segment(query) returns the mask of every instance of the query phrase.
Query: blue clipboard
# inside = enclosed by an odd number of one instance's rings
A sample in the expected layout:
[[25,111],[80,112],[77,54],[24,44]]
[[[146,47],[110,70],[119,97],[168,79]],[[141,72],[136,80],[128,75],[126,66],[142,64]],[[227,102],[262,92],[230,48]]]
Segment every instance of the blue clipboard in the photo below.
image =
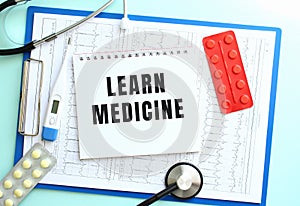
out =
[[[276,33],[275,50],[274,50],[272,78],[269,109],[268,128],[267,133],[263,180],[262,195],[261,203],[252,203],[221,200],[213,199],[195,198],[188,200],[179,200],[181,201],[199,204],[216,205],[233,206],[237,205],[242,206],[265,206],[266,204],[269,168],[271,148],[273,127],[275,106],[278,71],[279,60],[280,52],[281,30],[280,28],[246,25],[200,21],[179,19],[165,18],[145,16],[129,15],[130,19],[138,21],[143,21],[167,23],[178,24],[194,25],[227,28],[234,28],[251,30],[272,31]],[[76,187],[56,185],[38,184],[36,188],[59,190],[88,193],[116,196],[139,198],[147,199],[153,194],[106,190]],[[36,13],[42,13],[81,16],[87,16],[91,12],[85,11],[38,7],[28,7],[26,26],[25,42],[31,41],[34,15]],[[16,147],[14,160],[15,164],[20,160],[23,154],[23,149],[24,137],[17,132],[16,137]],[[122,14],[106,13],[102,13],[96,17],[99,18],[121,19],[123,16]],[[169,196],[163,200],[176,201],[179,201],[173,197]],[[24,60],[28,58],[30,54],[27,52],[24,56]]]

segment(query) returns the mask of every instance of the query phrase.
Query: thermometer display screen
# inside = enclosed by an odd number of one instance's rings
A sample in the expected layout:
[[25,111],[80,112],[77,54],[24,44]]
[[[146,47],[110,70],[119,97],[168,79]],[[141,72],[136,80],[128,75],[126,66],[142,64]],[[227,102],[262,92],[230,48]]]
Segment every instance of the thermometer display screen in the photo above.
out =
[[51,113],[57,114],[59,103],[59,101],[55,100],[54,99],[52,106]]

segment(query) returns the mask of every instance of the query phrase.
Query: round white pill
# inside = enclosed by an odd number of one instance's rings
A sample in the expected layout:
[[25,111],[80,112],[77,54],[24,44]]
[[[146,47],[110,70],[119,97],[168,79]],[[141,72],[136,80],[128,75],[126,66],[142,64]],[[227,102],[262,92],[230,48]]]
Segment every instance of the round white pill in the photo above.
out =
[[29,160],[25,160],[24,162],[23,160],[22,167],[25,169],[29,169],[31,166],[31,161]]
[[5,180],[7,181],[4,181],[3,185],[5,189],[10,189],[12,186],[12,182],[9,180]]
[[32,176],[32,177],[36,178],[40,178],[42,174],[41,170],[35,169],[34,171],[33,169]]
[[3,193],[0,189],[0,199],[3,197]]
[[13,206],[14,204],[12,200],[10,199],[6,199],[4,203],[5,203],[5,206]]
[[41,151],[37,149],[31,152],[33,153],[31,154],[32,158],[37,159],[39,159],[41,155]]
[[49,159],[44,159],[40,162],[40,166],[45,169],[49,167],[51,162],[50,161]]
[[15,170],[13,174],[14,178],[19,179],[21,178],[23,174],[22,171],[18,170]]
[[32,185],[32,181],[27,179],[23,181],[23,186],[27,189],[31,187]]
[[14,190],[14,195],[18,198],[22,197],[23,195],[23,191],[21,189],[18,189]]

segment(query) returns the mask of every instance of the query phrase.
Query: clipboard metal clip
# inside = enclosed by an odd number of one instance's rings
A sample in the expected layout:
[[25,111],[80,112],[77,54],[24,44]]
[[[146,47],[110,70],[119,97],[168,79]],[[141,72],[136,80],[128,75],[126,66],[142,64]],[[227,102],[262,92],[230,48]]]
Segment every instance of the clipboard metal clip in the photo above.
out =
[[[44,65],[43,61],[31,58],[29,58],[24,61],[23,69],[22,86],[22,88],[20,100],[20,107],[19,120],[18,131],[21,135],[26,136],[35,136],[39,134],[40,122],[41,99],[41,95],[43,80]],[[32,82],[35,82],[37,86],[33,87],[36,91],[30,91],[36,93],[35,97],[36,101],[37,102],[33,104],[30,102],[28,102],[28,98]],[[28,129],[26,127],[27,116],[29,116],[32,118],[28,118],[35,126],[32,127],[28,133]],[[31,79],[31,77],[30,72],[32,68],[36,68],[37,71],[33,74],[37,74],[35,75],[35,79]],[[28,115],[27,110],[29,106],[32,106],[33,110],[33,114]],[[32,65],[31,67],[31,62],[33,62]]]

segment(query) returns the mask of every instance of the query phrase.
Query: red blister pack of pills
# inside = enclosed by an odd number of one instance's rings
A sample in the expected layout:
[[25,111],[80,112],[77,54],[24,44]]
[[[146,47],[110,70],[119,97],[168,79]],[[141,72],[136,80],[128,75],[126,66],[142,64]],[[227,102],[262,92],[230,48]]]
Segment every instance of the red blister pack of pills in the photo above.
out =
[[225,114],[249,108],[253,106],[253,102],[247,79],[235,35],[233,31],[227,31],[222,33],[217,34],[203,38],[203,44],[210,70],[214,86],[217,96],[221,112]]

